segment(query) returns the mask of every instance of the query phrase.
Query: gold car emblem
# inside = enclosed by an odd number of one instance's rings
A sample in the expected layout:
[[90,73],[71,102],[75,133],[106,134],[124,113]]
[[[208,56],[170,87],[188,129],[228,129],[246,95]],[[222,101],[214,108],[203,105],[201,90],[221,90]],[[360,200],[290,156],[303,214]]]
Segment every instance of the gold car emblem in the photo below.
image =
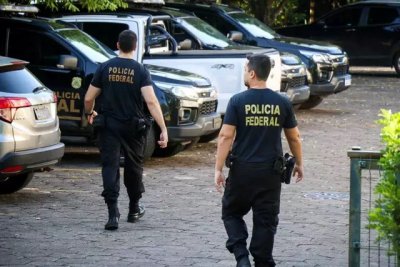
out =
[[81,88],[82,83],[82,79],[79,77],[73,77],[71,84],[71,85],[74,89],[78,89]]

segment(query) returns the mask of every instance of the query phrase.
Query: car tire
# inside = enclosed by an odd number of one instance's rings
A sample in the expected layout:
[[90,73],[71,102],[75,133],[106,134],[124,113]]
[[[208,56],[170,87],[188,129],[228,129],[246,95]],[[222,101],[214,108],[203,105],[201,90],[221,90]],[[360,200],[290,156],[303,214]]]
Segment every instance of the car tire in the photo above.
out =
[[8,194],[13,193],[23,188],[32,180],[33,176],[33,172],[28,172],[30,173],[26,173],[13,176],[0,180],[0,194]]
[[300,105],[300,109],[310,109],[315,107],[320,104],[323,100],[323,97],[319,96],[311,95],[308,100]]
[[397,52],[394,58],[393,64],[396,72],[399,76],[400,74],[400,52]]
[[161,148],[157,147],[154,151],[153,156],[158,157],[170,157],[175,155],[182,151],[184,149],[184,145],[183,145],[179,143],[175,144],[167,144],[169,145],[165,148]]

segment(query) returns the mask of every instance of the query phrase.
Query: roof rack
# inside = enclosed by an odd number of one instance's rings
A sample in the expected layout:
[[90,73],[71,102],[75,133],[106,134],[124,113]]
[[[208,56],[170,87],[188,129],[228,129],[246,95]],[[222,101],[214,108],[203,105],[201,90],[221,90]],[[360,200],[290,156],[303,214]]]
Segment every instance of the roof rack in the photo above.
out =
[[163,0],[126,0],[124,1],[128,3],[143,4],[150,4],[165,5],[165,1]]

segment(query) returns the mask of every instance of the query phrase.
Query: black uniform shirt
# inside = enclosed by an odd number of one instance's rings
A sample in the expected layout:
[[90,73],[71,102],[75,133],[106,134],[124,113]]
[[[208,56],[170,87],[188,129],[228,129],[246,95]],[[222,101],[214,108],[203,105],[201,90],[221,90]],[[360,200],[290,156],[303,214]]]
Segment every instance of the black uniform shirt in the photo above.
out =
[[256,163],[257,162],[272,164],[277,157],[283,154],[282,149],[281,136],[282,128],[293,128],[297,126],[297,122],[294,113],[291,102],[285,97],[269,89],[250,89],[235,95],[230,99],[224,119],[224,124],[227,124],[236,126],[236,135],[233,146],[232,151],[239,161]]
[[134,117],[143,117],[144,104],[141,92],[141,87],[152,85],[150,75],[143,65],[131,59],[115,57],[101,64],[98,68],[91,83],[95,87],[101,88],[100,100],[101,106],[101,113],[112,117],[121,121],[126,121],[130,120]]

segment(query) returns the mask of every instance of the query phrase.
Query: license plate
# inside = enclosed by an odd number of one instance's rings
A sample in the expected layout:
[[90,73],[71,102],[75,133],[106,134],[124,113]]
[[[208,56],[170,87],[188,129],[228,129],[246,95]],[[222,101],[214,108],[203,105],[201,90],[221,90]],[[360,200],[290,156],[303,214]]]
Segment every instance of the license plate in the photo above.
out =
[[214,129],[218,129],[220,128],[222,123],[222,119],[220,118],[214,118],[213,121],[213,127]]
[[44,120],[50,118],[50,112],[48,107],[44,105],[39,105],[41,106],[37,106],[33,107],[34,112],[36,120]]
[[350,77],[346,77],[345,80],[345,86],[350,86],[351,84],[351,78]]

